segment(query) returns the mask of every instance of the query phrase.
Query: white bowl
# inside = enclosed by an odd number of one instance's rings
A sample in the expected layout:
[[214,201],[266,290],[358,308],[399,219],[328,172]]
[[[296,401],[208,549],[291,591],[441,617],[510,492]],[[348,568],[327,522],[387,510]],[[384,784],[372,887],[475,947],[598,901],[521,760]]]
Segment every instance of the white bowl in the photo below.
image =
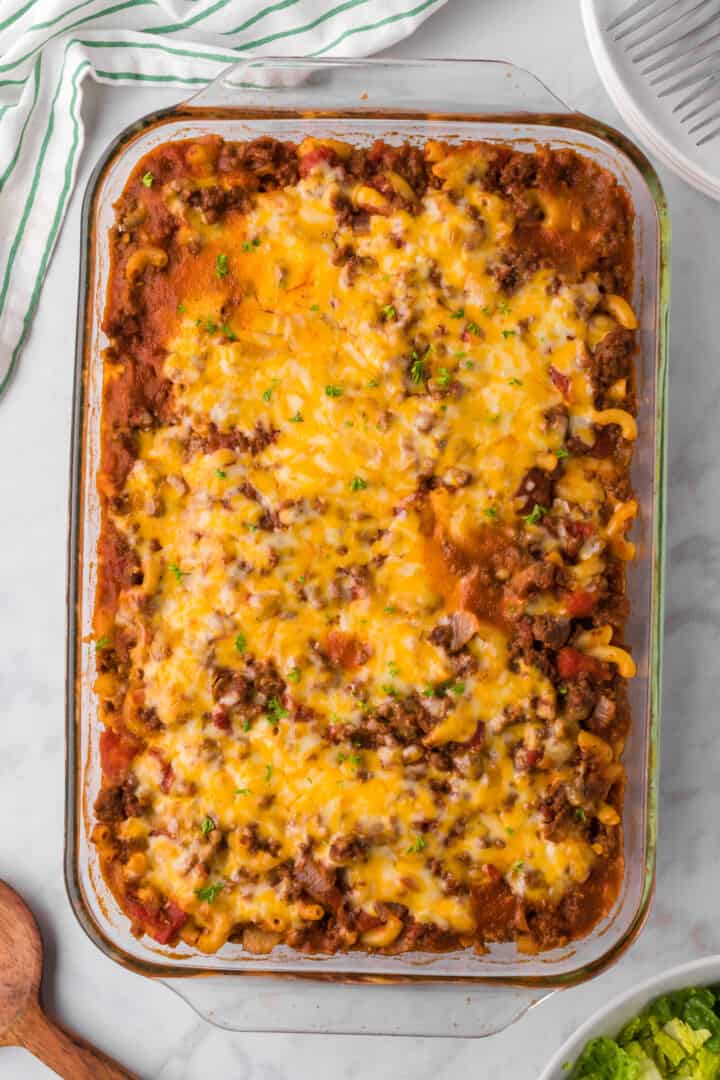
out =
[[588,1040],[600,1036],[616,1037],[623,1026],[655,998],[665,993],[691,986],[706,986],[720,983],[720,955],[686,963],[645,981],[634,988],[617,997],[578,1028],[554,1056],[538,1080],[568,1080],[567,1063],[575,1064]]

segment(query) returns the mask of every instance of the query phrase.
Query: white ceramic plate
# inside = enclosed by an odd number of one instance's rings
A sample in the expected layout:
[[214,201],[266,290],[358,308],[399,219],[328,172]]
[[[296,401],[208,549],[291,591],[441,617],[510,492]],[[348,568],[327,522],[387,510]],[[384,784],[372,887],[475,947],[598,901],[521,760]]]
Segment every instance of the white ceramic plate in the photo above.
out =
[[568,1074],[566,1063],[574,1064],[588,1041],[599,1036],[615,1037],[626,1023],[641,1011],[651,1000],[668,992],[691,986],[705,986],[720,983],[720,955],[697,960],[674,968],[662,974],[651,978],[616,998],[582,1025],[558,1051],[542,1073],[539,1080],[567,1080]]

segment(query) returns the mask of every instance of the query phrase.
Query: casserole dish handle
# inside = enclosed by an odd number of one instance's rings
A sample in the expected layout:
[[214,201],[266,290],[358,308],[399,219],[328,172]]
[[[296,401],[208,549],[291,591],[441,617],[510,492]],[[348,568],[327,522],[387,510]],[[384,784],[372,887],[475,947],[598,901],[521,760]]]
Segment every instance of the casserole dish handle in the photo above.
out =
[[297,116],[298,91],[301,90],[304,117],[325,116],[339,113],[372,116],[418,114],[432,117],[442,116],[445,112],[474,119],[489,117],[566,116],[573,111],[531,72],[505,61],[491,60],[455,60],[449,80],[447,61],[375,59],[248,57],[222,71],[216,79],[181,105],[181,109],[244,110],[266,115],[286,111]]
[[500,1032],[521,1018],[529,1008],[555,992],[536,988],[471,984],[467,982],[397,982],[369,977],[373,985],[347,982],[341,975],[337,980],[300,977],[294,979],[254,978],[249,974],[245,976],[203,976],[192,979],[166,979],[165,984],[182,998],[204,1019],[218,1027],[233,1031],[437,1037],[446,1038],[481,1038]]

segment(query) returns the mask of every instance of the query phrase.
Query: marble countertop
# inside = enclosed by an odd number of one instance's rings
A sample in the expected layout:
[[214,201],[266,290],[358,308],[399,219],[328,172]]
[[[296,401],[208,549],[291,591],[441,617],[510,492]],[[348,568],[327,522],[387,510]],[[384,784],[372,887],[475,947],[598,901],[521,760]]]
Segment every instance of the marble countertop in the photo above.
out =
[[[479,1041],[231,1034],[209,1026],[164,986],[129,973],[109,961],[85,938],[70,910],[63,883],[65,551],[68,461],[81,193],[90,168],[109,139],[129,120],[175,99],[168,91],[93,87],[86,100],[87,138],[78,186],[40,302],[32,333],[13,384],[0,406],[0,554],[0,684],[4,704],[0,764],[0,874],[27,896],[39,918],[46,944],[45,1000],[51,1012],[148,1080],[280,1080],[309,1077],[315,1080],[355,1080],[369,1076],[453,1080],[470,1074],[514,1080],[536,1080],[544,1062],[571,1031],[610,996],[677,962],[719,951],[717,825],[720,816],[714,660],[720,630],[720,476],[720,428],[712,418],[720,404],[716,299],[720,207],[661,170],[674,222],[671,363],[669,544],[661,821],[656,902],[646,930],[616,967],[580,988],[554,995],[503,1034]],[[494,57],[511,60],[537,73],[567,102],[621,127],[594,70],[582,31],[577,0],[453,0],[393,54],[400,56]],[[51,1075],[21,1050],[0,1048],[0,1076],[21,1080]]]

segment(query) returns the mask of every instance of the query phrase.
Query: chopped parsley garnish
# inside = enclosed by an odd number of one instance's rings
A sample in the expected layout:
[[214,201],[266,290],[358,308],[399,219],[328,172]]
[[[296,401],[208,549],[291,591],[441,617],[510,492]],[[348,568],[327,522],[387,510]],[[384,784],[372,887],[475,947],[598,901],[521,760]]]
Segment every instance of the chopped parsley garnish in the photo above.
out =
[[299,668],[296,666],[291,668],[287,676],[288,680],[294,683],[298,683],[300,681],[301,675]]
[[344,752],[340,752],[337,756],[337,761],[339,764],[343,764],[347,759],[348,755]]
[[216,829],[216,823],[211,817],[207,816],[200,822],[200,831],[203,837],[208,837],[211,832]]
[[260,245],[260,241],[257,237],[249,241],[241,243],[241,250],[246,253],[250,253],[251,252]]
[[557,459],[564,459],[570,457],[570,454],[568,450],[565,446],[559,447],[556,452]]
[[169,568],[170,572],[174,575],[177,581],[180,582],[185,575],[189,572],[181,570],[179,566],[174,563],[170,563]]
[[350,486],[350,490],[354,492],[367,489],[368,485],[367,481],[360,477],[356,476],[351,479],[349,486]]
[[221,332],[229,341],[237,341],[237,336],[232,330],[227,322],[220,327]]
[[148,188],[152,187],[154,180],[154,176],[152,172],[148,171],[143,175],[142,180],[143,185]]
[[269,782],[272,776],[273,768],[271,764],[266,764],[264,772],[264,778],[265,782]]
[[220,479],[227,479],[227,472],[219,468],[215,468],[215,475]]
[[381,688],[385,694],[391,697],[397,696],[397,690],[393,685],[388,683],[389,684],[382,684]]
[[103,635],[97,639],[95,643],[95,647],[96,651],[100,651],[106,648],[110,643],[109,637],[107,635]]
[[238,633],[235,639],[235,648],[238,653],[242,654],[246,651],[247,645],[247,641],[246,636],[242,633]]
[[482,330],[480,326],[476,322],[471,320],[467,324],[466,330],[476,336],[482,336]]
[[585,810],[581,807],[577,807],[575,811],[575,815],[578,820],[582,822],[586,820],[587,815]]
[[516,332],[514,330],[510,330],[504,329],[506,330],[502,330],[502,336],[506,339],[510,338],[515,336]]
[[435,697],[437,692],[435,687],[431,685],[427,685],[423,691],[423,696],[430,698]]
[[515,833],[515,829],[514,829],[510,827],[506,827],[505,831],[509,836],[513,836]]
[[201,900],[205,901],[211,905],[224,887],[224,882],[216,882],[218,883],[200,888],[195,890],[195,895]]
[[518,860],[513,864],[512,868],[511,868],[513,872],[520,872],[524,867],[524,863],[522,860]]
[[295,414],[295,415],[290,418],[290,422],[295,423],[303,423],[304,419],[302,415],[299,410]]
[[349,759],[351,764],[358,768],[362,767],[363,761],[362,757],[359,753],[351,754]]
[[508,385],[515,386],[519,386],[523,385],[522,380],[515,377],[508,380]]
[[451,692],[458,696],[463,694],[465,691],[465,684],[462,682],[457,682],[450,685],[448,688]]
[[505,301],[501,301],[498,305],[497,310],[499,313],[504,315],[509,314],[511,310],[509,305]]
[[368,388],[377,388],[380,384],[378,379],[376,378],[372,378],[368,383]]
[[199,318],[195,320],[195,326],[203,328],[209,333],[212,334],[217,331],[217,324],[212,319],[208,318],[205,319]]
[[310,306],[310,311],[315,312],[319,312],[320,308],[318,304],[314,304]]
[[399,668],[395,662],[390,662],[387,666],[389,674],[393,677],[399,676]]
[[264,401],[269,403],[271,400],[273,392],[279,384],[279,380],[276,378],[272,380],[272,385],[263,392],[262,397]]
[[496,413],[494,414],[489,414],[486,419],[490,423],[497,423],[500,418],[500,413]]
[[248,788],[238,788],[235,792],[236,795],[245,796],[252,794],[251,790]]
[[495,521],[498,517],[498,511],[496,507],[488,507],[483,510],[483,514],[488,518]]
[[566,696],[568,692],[568,688],[563,685],[558,686],[556,691],[557,695],[562,697]]
[[413,353],[414,358],[410,368],[410,377],[412,382],[419,385],[426,377],[424,360]]
[[247,732],[251,730],[251,722],[250,720],[246,718],[243,722],[242,726],[243,732]]
[[491,311],[489,307],[490,306],[485,305],[481,310],[483,315],[487,317],[491,316]]
[[455,312],[451,313],[450,318],[455,319],[460,319],[464,318],[465,312],[464,308],[460,306]]
[[221,253],[216,256],[215,273],[218,278],[225,278],[229,273],[229,262],[227,254]]
[[406,850],[406,854],[418,854],[425,849],[427,842],[422,836],[418,836],[410,847]]
[[439,370],[439,374],[437,378],[438,385],[443,388],[447,388],[450,384],[452,376],[446,367],[441,367]]
[[534,525],[540,522],[547,512],[547,509],[536,503],[533,508],[532,512],[524,518],[525,523],[529,525]]
[[466,360],[464,365],[467,370],[472,370],[474,367],[474,362],[471,360]]
[[185,305],[181,302],[182,303],[178,303],[176,310],[177,314],[184,314],[186,310]]
[[329,384],[325,386],[325,392],[328,397],[334,398],[338,398],[342,396],[343,392],[342,388]]
[[392,320],[396,319],[397,315],[394,305],[390,304],[382,308],[382,313],[386,320]]
[[398,609],[393,605],[386,605],[384,609],[384,614],[392,614],[396,613]]
[[289,713],[288,711],[276,697],[272,697],[268,700],[267,707],[267,719],[275,724],[280,720],[288,717]]

